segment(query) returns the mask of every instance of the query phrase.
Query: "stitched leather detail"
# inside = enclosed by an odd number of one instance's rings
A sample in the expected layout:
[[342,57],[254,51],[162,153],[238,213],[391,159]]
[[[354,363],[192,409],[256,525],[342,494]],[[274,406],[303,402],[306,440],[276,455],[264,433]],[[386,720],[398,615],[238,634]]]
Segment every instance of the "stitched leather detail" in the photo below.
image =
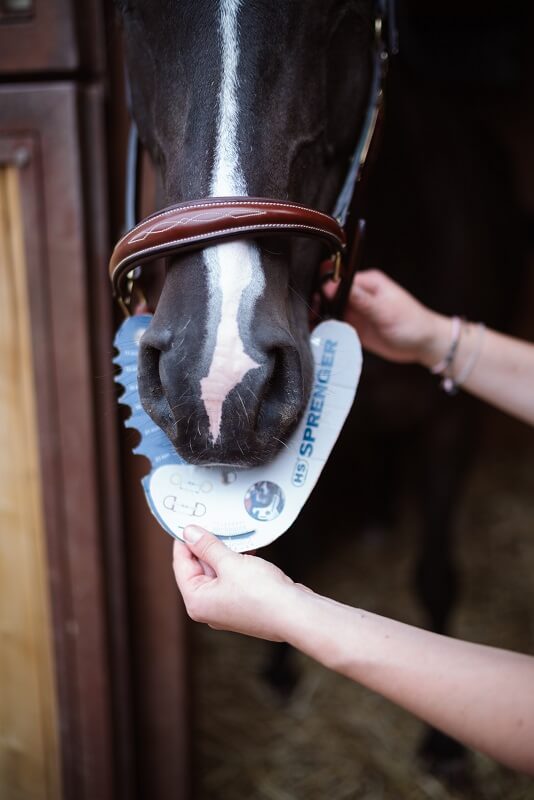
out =
[[132,244],[138,241],[143,241],[150,236],[156,233],[191,224],[203,223],[208,224],[211,222],[219,223],[225,220],[240,220],[246,217],[257,217],[267,213],[266,211],[253,209],[241,212],[235,211],[201,211],[190,215],[184,214],[178,218],[173,220],[154,221],[150,226],[138,231],[135,235],[127,238],[128,244]]
[[327,214],[307,207],[300,204],[267,199],[248,197],[238,198],[234,197],[230,198],[211,198],[207,200],[194,201],[173,205],[146,217],[129,231],[117,242],[117,247],[125,239],[148,222],[175,214],[179,209],[191,211],[198,209],[209,209],[223,206],[231,208],[235,206],[245,206],[250,209],[258,207],[264,209],[296,211],[308,211],[317,217],[321,217],[326,221],[338,223],[334,218]]
[[[308,236],[321,239],[327,246],[331,253],[344,252],[346,243],[344,231],[333,217],[298,204],[287,203],[258,198],[214,198],[175,205],[149,216],[123,236],[116,245],[110,261],[109,269],[115,293],[121,296],[121,283],[123,276],[137,264],[149,262],[161,256],[198,249],[233,238],[274,235],[278,233]],[[246,218],[258,220],[247,225],[241,224]],[[150,246],[142,246],[150,241]]]

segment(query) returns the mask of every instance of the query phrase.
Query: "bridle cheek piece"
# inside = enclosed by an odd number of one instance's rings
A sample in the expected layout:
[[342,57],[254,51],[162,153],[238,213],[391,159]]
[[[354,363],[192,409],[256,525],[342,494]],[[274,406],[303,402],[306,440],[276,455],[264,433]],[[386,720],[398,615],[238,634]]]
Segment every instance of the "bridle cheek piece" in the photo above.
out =
[[[329,316],[342,317],[354,275],[362,258],[362,244],[365,222],[359,218],[352,232],[350,248],[347,243],[346,222],[374,135],[383,100],[383,87],[388,57],[388,46],[394,53],[397,49],[392,0],[375,0],[375,43],[370,94],[363,126],[350,166],[332,215],[295,203],[260,197],[212,197],[180,203],[158,211],[134,225],[135,209],[138,140],[135,125],[131,125],[128,155],[126,197],[126,226],[130,230],[117,242],[111,257],[109,268],[114,293],[126,316],[132,313],[134,283],[140,272],[140,266],[160,258],[195,251],[231,240],[275,236],[298,236],[319,240],[326,246],[332,265],[325,276],[338,283],[338,288],[332,301],[322,297],[323,311]],[[388,43],[384,37],[384,19],[389,25]]]

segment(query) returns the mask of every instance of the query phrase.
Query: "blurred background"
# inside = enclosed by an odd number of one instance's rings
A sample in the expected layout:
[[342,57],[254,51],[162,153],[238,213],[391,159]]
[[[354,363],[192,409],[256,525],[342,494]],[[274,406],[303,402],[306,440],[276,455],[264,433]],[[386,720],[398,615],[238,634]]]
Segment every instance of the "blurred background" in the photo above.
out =
[[[262,800],[471,798],[516,800],[534,797],[533,783],[481,756],[445,748],[437,758],[422,724],[384,700],[300,656],[254,641],[188,623],[170,570],[171,542],[152,520],[139,484],[147,462],[130,454],[137,435],[123,429],[112,376],[113,333],[121,318],[112,303],[105,265],[123,221],[124,166],[128,128],[120,34],[112,4],[106,0],[0,0],[0,468],[0,799],[36,798]],[[270,553],[293,577],[340,601],[478,642],[534,653],[534,431],[462,395],[445,397],[434,378],[413,367],[394,368],[368,356],[353,413],[331,463],[298,524]],[[384,120],[363,203],[368,222],[367,264],[383,268],[428,304],[534,341],[534,22],[530,3],[419,2],[398,0],[399,53],[389,67]],[[154,206],[154,180],[149,164],[142,165],[142,213]]]

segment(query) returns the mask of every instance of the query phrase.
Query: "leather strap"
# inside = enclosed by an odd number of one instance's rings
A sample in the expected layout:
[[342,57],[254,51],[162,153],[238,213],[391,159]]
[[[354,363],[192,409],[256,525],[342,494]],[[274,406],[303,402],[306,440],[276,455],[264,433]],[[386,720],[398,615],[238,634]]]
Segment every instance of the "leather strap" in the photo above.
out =
[[123,299],[123,278],[138,264],[149,262],[164,256],[196,250],[234,238],[292,235],[317,238],[323,241],[334,256],[344,256],[346,248],[345,231],[333,217],[300,204],[262,198],[240,197],[212,197],[171,206],[146,218],[124,235],[115,247],[110,260],[109,269],[115,295]]
[[354,199],[356,186],[360,179],[382,107],[383,85],[389,53],[398,53],[398,40],[395,19],[395,0],[375,0],[375,36],[370,96],[363,127],[343,186],[331,216],[302,205],[263,198],[236,197],[228,198],[210,198],[174,205],[152,215],[133,227],[137,188],[138,138],[135,123],[131,124],[128,151],[128,163],[126,187],[126,219],[129,230],[116,245],[109,266],[114,293],[125,313],[129,314],[134,284],[141,271],[139,265],[161,257],[209,246],[232,238],[261,237],[284,234],[316,237],[325,242],[334,258],[333,274],[339,284],[336,296],[329,302],[323,295],[323,312],[338,317],[342,316],[354,275],[361,263],[363,250],[364,221],[357,218],[348,254],[344,228]]

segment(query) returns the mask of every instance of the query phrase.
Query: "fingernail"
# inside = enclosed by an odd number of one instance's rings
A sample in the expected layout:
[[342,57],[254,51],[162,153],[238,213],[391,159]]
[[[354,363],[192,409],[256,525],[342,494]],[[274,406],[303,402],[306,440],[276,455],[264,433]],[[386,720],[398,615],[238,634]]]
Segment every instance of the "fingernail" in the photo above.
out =
[[198,542],[204,534],[204,530],[196,526],[187,526],[184,530],[184,538],[188,543],[194,544]]

